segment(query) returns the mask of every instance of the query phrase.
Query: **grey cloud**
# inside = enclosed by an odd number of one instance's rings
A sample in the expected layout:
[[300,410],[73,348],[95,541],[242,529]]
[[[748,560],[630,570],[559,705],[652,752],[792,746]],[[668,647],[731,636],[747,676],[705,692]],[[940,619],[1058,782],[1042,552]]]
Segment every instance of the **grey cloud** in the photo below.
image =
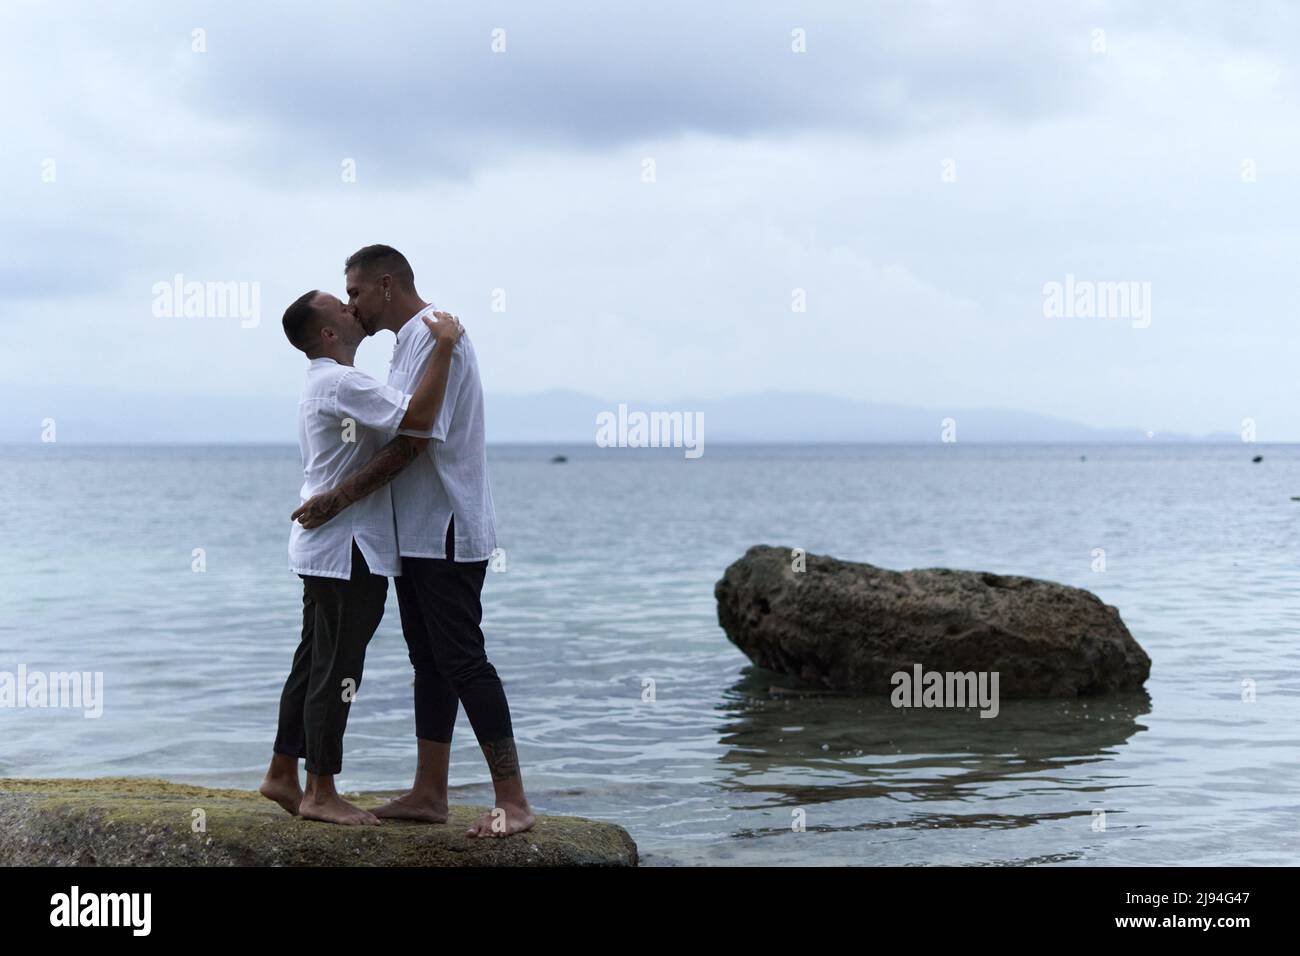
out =
[[[537,148],[599,149],[691,133],[742,138],[822,130],[878,139],[972,119],[1020,122],[1078,107],[1088,21],[1034,16],[1032,6],[981,5],[726,3],[591,4],[569,3],[467,5],[300,3],[144,13],[132,7],[114,11],[115,21],[94,24],[107,32],[116,56],[139,67],[196,115],[228,126],[233,133],[218,159],[294,188],[305,170],[336,171],[341,157],[357,158],[379,182],[466,175],[485,162]],[[189,33],[196,24],[206,31],[207,53],[189,54]],[[808,53],[791,53],[791,30],[806,30]],[[505,29],[507,53],[491,53],[491,30]]]

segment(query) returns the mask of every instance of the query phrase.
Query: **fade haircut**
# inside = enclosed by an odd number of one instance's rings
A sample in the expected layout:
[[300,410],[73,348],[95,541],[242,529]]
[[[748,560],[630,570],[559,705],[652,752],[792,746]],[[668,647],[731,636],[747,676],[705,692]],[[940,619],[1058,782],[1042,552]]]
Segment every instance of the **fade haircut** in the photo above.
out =
[[292,345],[302,351],[307,352],[317,344],[321,321],[320,313],[313,303],[315,298],[319,294],[319,290],[312,290],[302,295],[289,306],[284,313],[282,323],[285,334]]
[[391,275],[399,287],[405,291],[414,290],[413,270],[405,256],[391,246],[379,244],[365,246],[353,253],[345,262],[345,273],[356,268],[361,275],[367,278],[372,278],[385,274]]

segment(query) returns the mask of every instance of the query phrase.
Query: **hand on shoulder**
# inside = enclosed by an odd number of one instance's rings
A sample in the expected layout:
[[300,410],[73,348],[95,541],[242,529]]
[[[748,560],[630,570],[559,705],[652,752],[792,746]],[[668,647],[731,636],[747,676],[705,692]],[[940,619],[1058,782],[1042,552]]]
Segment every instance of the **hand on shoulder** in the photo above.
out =
[[421,318],[436,343],[454,346],[464,334],[464,329],[457,317],[447,312],[435,311],[432,318],[426,315]]

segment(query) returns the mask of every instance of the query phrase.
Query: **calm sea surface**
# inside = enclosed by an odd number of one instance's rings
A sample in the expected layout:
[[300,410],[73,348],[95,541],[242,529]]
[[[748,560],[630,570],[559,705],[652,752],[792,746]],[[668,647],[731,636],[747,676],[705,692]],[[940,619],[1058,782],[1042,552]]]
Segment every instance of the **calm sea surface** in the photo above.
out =
[[[1300,446],[969,446],[711,447],[696,461],[678,451],[502,446],[488,450],[506,571],[488,575],[484,596],[488,652],[507,685],[528,792],[538,810],[616,821],[633,835],[647,864],[1294,864],[1300,861],[1300,501]],[[103,671],[104,716],[87,720],[76,710],[0,709],[0,776],[153,775],[208,785],[256,787],[271,752],[278,694],[300,633],[301,581],[287,570],[286,541],[300,477],[296,448],[284,447],[0,446],[0,671]],[[1003,701],[996,720],[968,711],[893,710],[886,699],[773,695],[792,680],[752,668],[718,628],[712,587],[726,566],[756,542],[800,548],[894,568],[945,566],[1030,575],[1088,588],[1116,607],[1153,662],[1146,693],[1074,701]],[[349,727],[341,786],[350,790],[397,789],[409,783],[415,759],[409,668],[392,589],[387,614],[373,643]],[[484,765],[462,710],[452,761],[453,801],[491,803]],[[205,550],[206,572],[192,571],[194,548]],[[654,680],[654,702],[643,702],[644,681]]]

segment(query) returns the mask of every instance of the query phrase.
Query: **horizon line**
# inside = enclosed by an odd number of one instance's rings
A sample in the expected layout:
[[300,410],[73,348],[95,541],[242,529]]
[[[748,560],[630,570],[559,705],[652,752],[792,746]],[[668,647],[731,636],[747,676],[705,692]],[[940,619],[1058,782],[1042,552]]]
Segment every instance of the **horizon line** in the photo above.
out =
[[[970,439],[949,442],[930,440],[825,439],[807,441],[783,439],[711,439],[708,444],[732,447],[759,446],[786,447],[848,446],[913,446],[918,447],[971,445],[994,446],[1079,446],[1122,447],[1144,445],[1199,445],[1212,446],[1241,445],[1247,447],[1300,445],[1300,440],[1258,441],[1247,442],[1224,439],[1181,437],[1163,438],[1156,437],[1125,439],[1006,439]],[[239,440],[185,441],[144,440],[97,441],[67,440],[45,442],[38,440],[0,440],[0,447],[26,447],[36,445],[76,445],[80,447],[120,447],[143,446],[166,447],[217,447],[248,446],[298,448],[295,441]],[[642,450],[674,451],[677,446],[600,446],[593,442],[564,439],[485,441],[488,447],[520,446],[535,447],[558,445],[569,447],[587,447],[612,451]]]

